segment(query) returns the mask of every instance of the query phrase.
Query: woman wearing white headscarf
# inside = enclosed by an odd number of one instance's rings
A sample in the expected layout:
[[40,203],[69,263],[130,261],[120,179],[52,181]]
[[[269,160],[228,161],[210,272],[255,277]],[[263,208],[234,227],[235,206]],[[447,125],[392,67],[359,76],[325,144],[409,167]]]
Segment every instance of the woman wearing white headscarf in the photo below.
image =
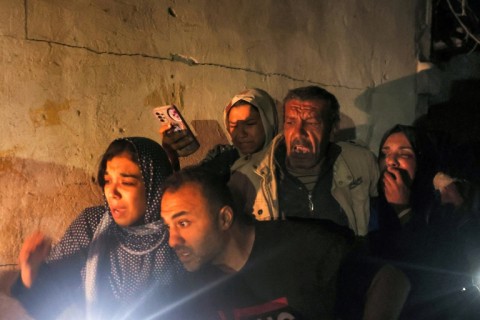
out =
[[[230,143],[227,145],[219,144],[209,151],[205,158],[199,164],[209,164],[221,173],[228,174],[232,165],[237,159],[242,158],[250,159],[252,155],[262,151],[268,146],[278,132],[278,117],[275,103],[273,99],[266,91],[256,88],[252,88],[244,90],[233,97],[224,109],[223,115],[225,128],[227,132],[227,137]],[[185,131],[174,131],[170,126],[162,126],[159,131],[162,138],[162,144],[166,151],[173,153],[172,158],[178,157],[177,151],[187,149],[193,141],[190,135]],[[190,154],[185,152],[181,152],[181,154]]]
[[[265,154],[265,152],[278,131],[278,118],[275,103],[268,93],[260,89],[247,89],[234,96],[224,111],[224,119],[229,139],[238,152],[239,156],[230,167],[230,179],[228,185],[240,210],[243,210],[246,215],[253,215],[253,201],[260,186],[261,181],[255,170]],[[208,162],[203,161],[205,165],[209,165]]]
[[[216,145],[200,163],[201,166],[209,168],[229,179],[229,186],[237,202],[245,208],[245,213],[252,214],[253,203],[245,203],[246,199],[255,199],[256,191],[259,186],[260,181],[254,170],[263,157],[266,150],[278,131],[278,116],[275,102],[266,91],[256,88],[249,88],[235,95],[224,109],[224,123],[230,145]],[[169,132],[167,128],[161,128],[162,143],[165,148],[171,152],[187,147],[192,142],[185,133],[179,132],[175,133]]]

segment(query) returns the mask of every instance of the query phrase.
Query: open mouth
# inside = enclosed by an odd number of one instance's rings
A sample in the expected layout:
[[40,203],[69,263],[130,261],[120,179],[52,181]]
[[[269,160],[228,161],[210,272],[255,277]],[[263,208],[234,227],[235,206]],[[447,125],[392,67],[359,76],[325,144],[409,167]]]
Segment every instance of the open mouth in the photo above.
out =
[[179,250],[175,250],[175,254],[177,255],[178,259],[179,260],[183,263],[188,263],[192,257],[192,253],[190,250],[180,249]]
[[124,214],[126,210],[122,208],[110,208],[111,213],[114,218],[119,217],[120,217]]
[[301,154],[311,153],[311,149],[303,145],[296,145],[292,148],[294,153]]
[[181,249],[176,249],[175,252],[177,256],[180,260],[184,260],[188,259],[191,255],[191,251],[187,249],[183,248]]

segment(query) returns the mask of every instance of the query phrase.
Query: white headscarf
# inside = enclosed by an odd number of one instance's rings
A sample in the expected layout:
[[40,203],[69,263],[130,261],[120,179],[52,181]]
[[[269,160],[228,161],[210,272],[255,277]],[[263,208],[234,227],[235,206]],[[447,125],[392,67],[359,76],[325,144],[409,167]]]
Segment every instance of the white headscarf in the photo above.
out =
[[243,101],[255,107],[259,112],[265,133],[265,141],[262,149],[266,147],[270,143],[277,133],[278,129],[278,116],[275,102],[267,92],[261,89],[255,88],[251,88],[243,91],[234,96],[224,110],[224,123],[227,130],[229,140],[232,140],[231,136],[228,130],[229,123],[228,118],[229,113],[233,105],[239,101]]

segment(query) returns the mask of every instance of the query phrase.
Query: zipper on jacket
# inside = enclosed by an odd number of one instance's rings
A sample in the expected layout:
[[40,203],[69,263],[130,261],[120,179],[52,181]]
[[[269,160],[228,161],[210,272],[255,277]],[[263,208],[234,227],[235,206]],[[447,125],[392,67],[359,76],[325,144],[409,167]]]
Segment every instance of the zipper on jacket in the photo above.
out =
[[312,198],[312,193],[310,192],[308,192],[308,198],[310,213],[312,216],[314,213],[314,204]]

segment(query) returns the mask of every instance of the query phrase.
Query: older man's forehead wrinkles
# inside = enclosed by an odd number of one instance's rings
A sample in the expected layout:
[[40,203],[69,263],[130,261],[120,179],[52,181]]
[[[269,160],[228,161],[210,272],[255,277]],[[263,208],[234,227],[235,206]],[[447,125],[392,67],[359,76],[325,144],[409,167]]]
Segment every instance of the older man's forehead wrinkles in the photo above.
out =
[[297,111],[315,111],[319,109],[318,107],[311,105],[291,105],[290,108]]
[[313,118],[321,118],[321,112],[320,112],[317,110],[310,108],[294,108],[294,110],[292,110],[289,112],[287,112],[287,116],[290,117],[300,117],[304,119]]

